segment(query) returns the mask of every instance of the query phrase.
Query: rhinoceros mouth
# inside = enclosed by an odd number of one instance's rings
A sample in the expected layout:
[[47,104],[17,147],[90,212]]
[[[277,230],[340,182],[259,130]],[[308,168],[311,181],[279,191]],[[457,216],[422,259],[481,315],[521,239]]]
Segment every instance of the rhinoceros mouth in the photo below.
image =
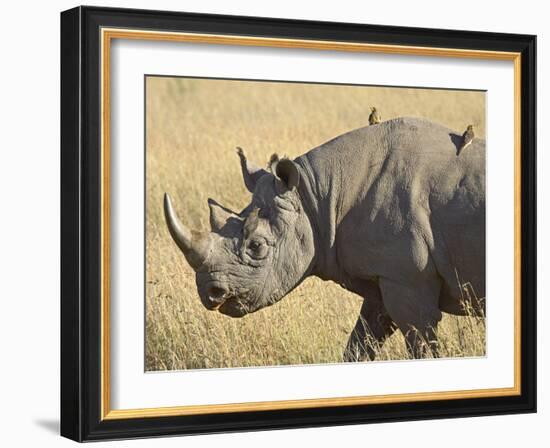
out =
[[234,297],[228,297],[216,310],[221,313],[230,317],[242,317],[250,312],[248,310],[238,298]]
[[211,311],[217,311],[225,315],[232,317],[241,317],[251,312],[249,300],[249,290],[241,290],[237,291],[227,286],[226,282],[220,282],[217,278],[198,285],[199,295],[205,308]]

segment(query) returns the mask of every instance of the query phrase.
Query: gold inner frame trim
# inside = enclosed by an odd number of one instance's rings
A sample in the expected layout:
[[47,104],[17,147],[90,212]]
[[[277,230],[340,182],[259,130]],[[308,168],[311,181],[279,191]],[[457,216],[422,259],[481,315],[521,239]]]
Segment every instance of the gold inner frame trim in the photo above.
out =
[[[445,48],[294,39],[267,38],[244,36],[149,31],[132,29],[101,28],[101,183],[102,187],[101,202],[102,215],[101,220],[101,279],[102,283],[101,312],[101,407],[101,420],[194,415],[217,413],[294,409],[422,401],[512,396],[521,394],[521,322],[520,318],[521,310],[521,53]],[[513,61],[514,67],[514,283],[514,387],[414,393],[271,401],[127,409],[111,409],[110,370],[110,148],[110,49],[112,39],[122,39],[265,47],[305,49],[329,51],[361,52],[421,56],[446,57]]]

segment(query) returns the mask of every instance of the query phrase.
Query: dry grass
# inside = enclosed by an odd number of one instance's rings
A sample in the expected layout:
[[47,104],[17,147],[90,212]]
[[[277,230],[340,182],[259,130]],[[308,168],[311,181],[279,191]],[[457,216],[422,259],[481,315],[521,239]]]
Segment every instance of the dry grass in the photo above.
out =
[[[273,152],[294,157],[342,133],[366,125],[370,105],[377,105],[384,119],[400,116],[419,116],[428,118],[461,132],[469,122],[479,124],[477,136],[485,136],[485,95],[478,92],[268,83],[162,78],[147,78],[146,223],[146,370],[188,369],[340,362],[346,342],[358,315],[361,299],[332,283],[311,278],[276,305],[240,319],[233,319],[204,309],[197,295],[193,273],[169,236],[162,213],[163,192],[170,192],[181,217],[188,226],[208,229],[207,197],[212,197],[228,207],[240,211],[251,199],[242,182],[235,147],[242,146],[250,158],[264,164]],[[485,322],[483,318],[445,316],[439,327],[440,355],[455,357],[485,355]],[[379,351],[379,358],[386,360],[408,358],[401,334],[395,334]]]

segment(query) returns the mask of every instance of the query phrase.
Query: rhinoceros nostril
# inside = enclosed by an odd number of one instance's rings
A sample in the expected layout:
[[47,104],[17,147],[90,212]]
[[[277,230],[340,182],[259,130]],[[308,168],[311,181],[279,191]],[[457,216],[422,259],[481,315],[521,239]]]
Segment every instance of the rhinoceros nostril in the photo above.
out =
[[227,293],[228,292],[224,289],[220,287],[213,286],[208,289],[208,295],[210,299],[214,301],[219,302],[223,300]]

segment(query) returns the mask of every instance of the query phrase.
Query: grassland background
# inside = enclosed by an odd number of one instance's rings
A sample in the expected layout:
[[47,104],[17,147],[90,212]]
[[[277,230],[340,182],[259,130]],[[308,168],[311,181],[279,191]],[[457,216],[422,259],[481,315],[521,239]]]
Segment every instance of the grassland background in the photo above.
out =
[[[485,94],[481,92],[354,86],[345,86],[148,77],[146,85],[146,370],[191,369],[341,362],[344,347],[358,315],[362,299],[332,283],[310,278],[276,305],[240,319],[234,319],[207,310],[201,305],[196,290],[193,272],[169,236],[163,217],[162,200],[164,192],[170,192],[177,211],[186,225],[198,229],[209,229],[207,198],[212,197],[229,208],[240,210],[250,201],[250,195],[243,185],[235,147],[242,146],[249,158],[263,165],[273,152],[295,157],[342,133],[366,125],[370,106],[376,104],[384,120],[401,116],[425,117],[461,132],[471,123],[477,124],[476,135],[485,136]],[[482,318],[445,316],[438,329],[442,356],[479,356],[485,354],[485,323]],[[378,358],[384,360],[408,358],[402,336],[397,332],[378,352]]]

